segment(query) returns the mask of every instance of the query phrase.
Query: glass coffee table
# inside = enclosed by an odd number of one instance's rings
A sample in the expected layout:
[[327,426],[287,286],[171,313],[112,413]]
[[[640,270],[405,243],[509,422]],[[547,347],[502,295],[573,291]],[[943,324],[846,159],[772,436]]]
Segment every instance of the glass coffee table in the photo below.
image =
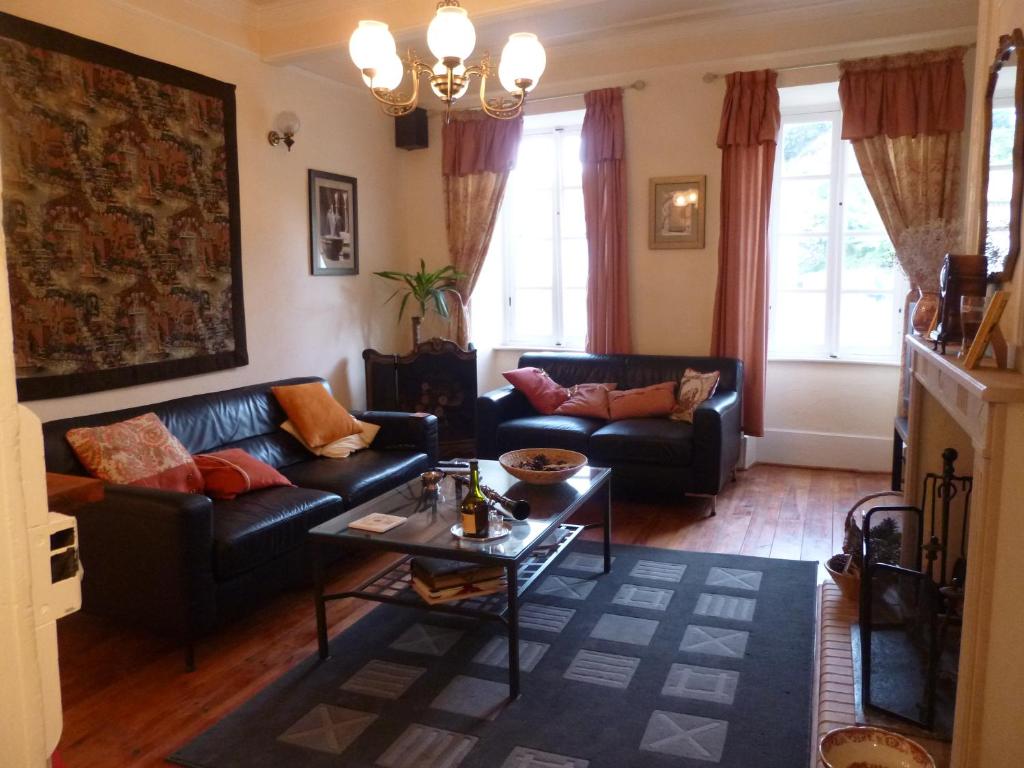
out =
[[[489,542],[468,541],[452,534],[450,529],[458,520],[458,504],[465,492],[450,475],[442,481],[437,495],[425,494],[417,478],[310,530],[315,580],[314,589],[320,659],[329,657],[325,602],[349,598],[358,598],[475,618],[500,621],[507,626],[509,645],[509,698],[516,699],[520,693],[518,599],[566,547],[581,533],[584,527],[566,521],[590,499],[600,499],[603,507],[604,573],[609,572],[611,563],[611,471],[588,466],[565,482],[547,486],[527,485],[510,476],[496,461],[480,461],[481,482],[509,498],[526,500],[531,506],[528,520],[512,522],[509,535]],[[508,586],[504,593],[485,595],[450,603],[428,604],[412,589],[410,561],[415,555],[504,567]],[[324,549],[331,547],[358,547],[401,554],[399,561],[369,579],[353,590],[325,595]],[[372,533],[348,527],[351,523],[375,512],[405,517],[407,521],[384,533]]]

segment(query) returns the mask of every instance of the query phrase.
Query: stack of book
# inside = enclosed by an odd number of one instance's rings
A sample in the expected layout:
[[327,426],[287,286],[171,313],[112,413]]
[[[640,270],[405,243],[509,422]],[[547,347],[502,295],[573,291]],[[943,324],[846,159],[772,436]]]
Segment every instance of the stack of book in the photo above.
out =
[[507,585],[504,568],[500,566],[483,566],[479,564],[460,561],[421,557],[415,557],[411,561],[412,587],[427,604],[435,604],[467,599],[504,591]]

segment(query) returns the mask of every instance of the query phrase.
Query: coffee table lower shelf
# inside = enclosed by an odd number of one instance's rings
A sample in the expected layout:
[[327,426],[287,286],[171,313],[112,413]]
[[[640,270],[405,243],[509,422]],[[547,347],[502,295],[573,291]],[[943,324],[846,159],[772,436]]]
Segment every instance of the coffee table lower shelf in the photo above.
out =
[[318,639],[320,659],[327,659],[329,652],[324,614],[324,604],[329,601],[356,598],[471,618],[500,621],[506,625],[509,636],[509,664],[510,698],[515,699],[519,696],[518,599],[572,542],[585,530],[585,526],[563,523],[546,539],[539,544],[520,562],[507,562],[495,558],[494,564],[505,566],[509,586],[507,590],[450,602],[431,604],[424,601],[412,587],[411,561],[415,555],[405,555],[398,561],[374,575],[353,590],[325,595],[317,588]]

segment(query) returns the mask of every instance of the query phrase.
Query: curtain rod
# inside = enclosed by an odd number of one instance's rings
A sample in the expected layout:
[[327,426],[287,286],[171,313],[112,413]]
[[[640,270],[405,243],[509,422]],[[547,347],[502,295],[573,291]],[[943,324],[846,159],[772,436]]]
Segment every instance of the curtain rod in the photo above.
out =
[[[832,61],[828,61],[805,64],[771,68],[778,72],[792,71],[829,66],[836,66],[840,63],[837,59]],[[706,72],[702,77],[704,83],[710,83],[721,78],[725,77],[725,73]],[[962,46],[966,49],[971,49],[976,47],[975,42]]]
[[[558,95],[548,96],[537,98],[527,98],[527,105],[547,101],[581,96],[585,95],[585,92],[575,92]],[[631,89],[639,91],[644,90],[647,84],[644,80],[637,80],[627,85],[621,87],[624,89]]]

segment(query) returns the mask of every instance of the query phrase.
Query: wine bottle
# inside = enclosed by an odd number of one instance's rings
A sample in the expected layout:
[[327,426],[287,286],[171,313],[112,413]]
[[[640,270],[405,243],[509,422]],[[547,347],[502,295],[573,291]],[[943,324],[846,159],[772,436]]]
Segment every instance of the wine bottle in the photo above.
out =
[[460,515],[464,536],[474,538],[487,538],[489,531],[489,507],[485,496],[480,486],[480,478],[478,461],[472,459],[469,463],[470,467],[469,488],[465,497],[460,504]]

